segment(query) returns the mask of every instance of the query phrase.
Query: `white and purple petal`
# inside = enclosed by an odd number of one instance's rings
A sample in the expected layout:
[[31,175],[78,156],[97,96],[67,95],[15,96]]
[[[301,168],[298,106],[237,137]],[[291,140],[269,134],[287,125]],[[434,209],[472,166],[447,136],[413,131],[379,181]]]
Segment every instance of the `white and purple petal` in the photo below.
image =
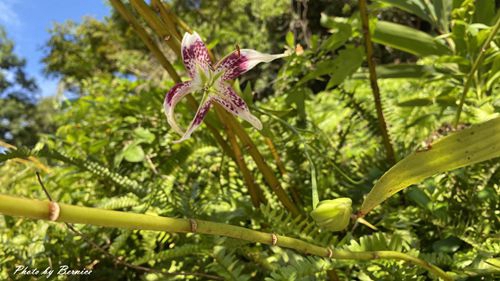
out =
[[176,105],[183,97],[197,89],[192,85],[191,80],[187,82],[179,83],[172,87],[166,95],[164,101],[164,108],[168,123],[169,123],[173,130],[182,135],[184,133],[182,129],[178,126],[175,119],[174,110]]
[[258,118],[251,114],[247,105],[243,99],[237,95],[230,85],[229,85],[221,81],[216,85],[217,92],[218,90],[218,95],[213,95],[212,98],[214,101],[218,103],[231,113],[238,116],[248,122],[254,127],[259,130],[263,129],[262,128],[262,123]]
[[211,67],[211,61],[208,52],[208,50],[198,34],[199,33],[193,32],[193,34],[185,33],[181,45],[181,49],[183,61],[186,68],[190,77],[194,79],[198,79],[199,75],[198,71],[203,70],[207,75]]
[[173,142],[175,143],[179,143],[183,141],[188,139],[196,128],[200,126],[204,118],[212,106],[212,102],[211,98],[208,98],[200,105],[194,118],[189,126],[187,130],[179,140]]
[[248,71],[254,67],[258,64],[262,62],[270,62],[276,59],[281,58],[287,56],[287,54],[269,54],[261,53],[257,51],[250,49],[240,49],[242,50],[237,50],[227,56],[221,60],[218,64],[216,71],[217,72],[223,71],[224,73],[221,78],[223,81],[227,80],[231,80],[236,78],[242,74]]

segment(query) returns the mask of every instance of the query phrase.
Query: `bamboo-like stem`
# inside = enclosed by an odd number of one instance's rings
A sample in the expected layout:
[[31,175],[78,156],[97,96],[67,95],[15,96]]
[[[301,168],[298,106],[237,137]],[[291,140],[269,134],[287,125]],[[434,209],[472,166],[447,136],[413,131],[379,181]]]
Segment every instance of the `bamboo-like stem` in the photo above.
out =
[[144,18],[147,23],[155,32],[161,38],[165,40],[168,45],[176,54],[180,54],[181,48],[179,39],[175,35],[177,30],[170,30],[169,26],[165,24],[157,17],[152,9],[142,0],[130,0],[130,2],[140,15]]
[[[338,250],[321,247],[305,241],[285,236],[253,230],[237,226],[195,219],[196,227],[193,229],[193,220],[147,215],[85,207],[58,203],[60,212],[57,222],[95,225],[99,226],[123,228],[137,230],[148,230],[169,232],[186,233],[192,232],[204,234],[223,236],[252,242],[278,246],[295,250],[301,253],[336,259],[374,260],[379,259],[393,259],[406,261],[422,267],[445,280],[453,280],[443,270],[423,260],[403,253],[392,251],[379,251],[353,252],[345,250]],[[0,213],[5,215],[26,217],[36,219],[48,220],[50,202],[16,197],[5,195],[0,195]]]
[[359,10],[362,24],[363,34],[364,41],[367,60],[369,71],[370,83],[375,104],[378,120],[379,125],[383,140],[384,145],[386,152],[386,156],[388,163],[392,165],[396,163],[395,155],[391,140],[388,131],[386,122],[384,117],[379,87],[377,80],[376,68],[373,53],[373,47],[369,27],[369,23],[367,5],[366,0],[359,0]]
[[165,24],[168,28],[172,35],[173,35],[180,41],[182,38],[182,36],[177,29],[171,15],[172,15],[161,2],[161,0],[151,0],[151,5],[160,16],[160,18]]
[[[255,181],[253,176],[247,166],[245,162],[244,157],[239,146],[234,133],[232,129],[228,126],[226,126],[226,131],[235,157],[235,161],[240,169],[244,180],[249,192],[253,206],[257,208],[261,205],[260,204],[265,202],[265,199],[263,195],[261,190]],[[215,110],[221,120],[227,119],[227,113],[223,110]],[[221,107],[217,104],[215,104],[215,107]]]
[[147,47],[153,54],[157,58],[159,62],[165,69],[169,74],[172,79],[177,82],[181,82],[181,79],[175,70],[172,65],[157,46],[140,24],[131,13],[120,0],[110,0],[111,5],[115,8],[124,19],[130,24]]
[[251,156],[254,160],[257,166],[263,175],[265,180],[269,185],[278,198],[282,203],[289,212],[296,216],[302,215],[300,211],[287,194],[282,187],[279,181],[273,171],[266,162],[264,158],[252,140],[245,131],[241,124],[235,120],[233,116],[229,116],[227,123],[239,138],[243,146],[246,150]]
[[461,96],[458,108],[457,109],[454,125],[456,129],[460,121],[460,117],[465,100],[468,91],[470,87],[475,74],[480,65],[484,58],[485,53],[491,42],[499,30],[500,28],[500,16],[496,22],[491,32],[486,40],[481,47],[480,52],[478,56],[474,62],[472,67],[466,78]]

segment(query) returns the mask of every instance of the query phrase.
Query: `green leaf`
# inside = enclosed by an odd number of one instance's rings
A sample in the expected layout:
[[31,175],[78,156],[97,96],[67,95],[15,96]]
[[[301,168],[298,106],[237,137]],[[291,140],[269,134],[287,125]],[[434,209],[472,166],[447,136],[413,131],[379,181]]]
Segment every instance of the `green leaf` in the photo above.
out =
[[434,73],[434,69],[431,67],[423,65],[407,64],[395,64],[391,65],[382,65],[377,67],[377,78],[419,78],[423,77],[430,76]]
[[415,99],[411,99],[398,103],[398,106],[405,107],[415,107],[432,105],[433,104],[433,100],[430,98],[413,98]]
[[332,34],[326,40],[322,42],[321,46],[321,50],[332,51],[337,49],[343,45],[350,37],[352,33],[352,28],[350,24],[347,19],[339,17],[329,17],[324,14],[321,14],[321,24],[331,30],[329,30]]
[[241,94],[241,96],[246,103],[249,104],[253,104],[253,92],[251,83],[250,81],[245,84],[245,87]]
[[406,195],[407,197],[416,203],[423,208],[429,210],[430,208],[429,204],[431,200],[423,190],[419,188],[414,187],[410,187]]
[[[382,79],[405,78],[416,78],[429,77],[435,74],[435,70],[431,67],[426,65],[406,64],[389,64],[387,65],[381,65],[376,67],[377,78]],[[359,79],[367,79],[369,76],[367,69],[363,69],[363,71],[359,73],[354,74],[352,78]]]
[[301,79],[298,83],[298,85],[302,85],[306,82],[324,75],[328,74],[332,75],[332,77],[328,84],[327,88],[340,84],[344,79],[358,69],[362,62],[364,53],[362,47],[357,47],[355,48],[349,48],[339,51],[338,56],[333,59],[330,59],[322,61],[316,65],[316,69],[311,72]]
[[429,13],[429,8],[426,2],[418,0],[378,0],[378,2],[380,2],[388,4],[415,15],[424,20],[425,20],[430,23],[434,23],[434,22],[431,16],[431,13]]
[[134,129],[133,133],[137,140],[138,141],[142,142],[151,143],[155,140],[155,135],[152,133],[147,129],[141,127]]
[[364,215],[380,204],[385,200],[399,191],[413,184],[418,183],[431,176],[440,173],[498,157],[500,157],[500,118],[496,118],[486,122],[472,126],[472,127],[452,134],[443,138],[432,144],[432,147],[426,151],[415,152],[402,160],[395,165],[381,177],[366,197],[360,209],[360,214]]
[[432,246],[435,252],[439,252],[452,253],[457,251],[463,243],[461,240],[453,236],[434,242]]
[[295,48],[295,42],[294,35],[290,30],[286,35],[286,42],[289,47],[293,49]]
[[373,36],[373,41],[377,43],[392,47],[393,48],[405,51],[418,56],[443,55],[449,54],[452,52],[446,46],[428,34],[418,30],[402,25],[384,21],[377,21]]
[[449,21],[452,9],[452,0],[434,0],[436,1],[432,1],[434,7],[435,15],[434,15],[437,22],[437,26],[439,30],[443,33],[448,33],[449,31]]
[[488,25],[492,25],[495,15],[495,11],[497,10],[495,6],[495,0],[482,0],[480,1],[476,1],[475,3],[474,22],[478,23],[482,23]]
[[332,87],[336,86],[343,82],[346,78],[354,73],[361,65],[363,61],[364,55],[363,48],[358,47],[354,49],[348,49],[340,51],[339,54],[334,63],[332,74],[332,76],[326,87],[328,89]]
[[140,162],[144,160],[145,156],[145,154],[141,146],[137,144],[134,144],[127,146],[124,150],[123,156],[126,161],[131,162]]

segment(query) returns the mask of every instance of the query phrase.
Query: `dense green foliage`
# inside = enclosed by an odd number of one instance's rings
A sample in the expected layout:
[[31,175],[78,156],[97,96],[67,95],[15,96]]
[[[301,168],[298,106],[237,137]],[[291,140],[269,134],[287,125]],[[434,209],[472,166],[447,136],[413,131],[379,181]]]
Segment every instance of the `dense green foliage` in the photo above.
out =
[[[352,231],[330,232],[321,230],[308,215],[312,209],[311,189],[316,186],[321,200],[347,197],[352,199],[354,210],[358,210],[373,185],[391,166],[386,159],[369,81],[357,1],[348,1],[333,12],[329,1],[194,1],[173,1],[172,10],[202,36],[218,58],[238,45],[266,52],[281,52],[285,47],[294,53],[282,61],[260,66],[233,83],[238,92],[251,106],[251,111],[261,119],[265,129],[259,132],[242,123],[285,190],[304,213],[304,217],[295,218],[285,210],[248,154],[243,157],[267,201],[258,208],[252,206],[247,186],[236,163],[220,146],[203,124],[186,143],[172,144],[179,136],[168,127],[162,108],[164,94],[175,84],[127,24],[116,13],[102,21],[87,18],[80,24],[70,23],[56,24],[47,43],[46,72],[59,78],[76,98],[62,101],[50,113],[53,131],[38,124],[30,136],[41,135],[37,147],[20,133],[5,141],[20,147],[0,155],[0,193],[44,199],[45,195],[35,177],[35,171],[41,171],[45,185],[55,200],[66,203],[165,216],[211,220],[294,237],[320,245],[359,251],[376,250],[401,251],[433,263],[457,278],[475,280],[493,280],[500,275],[499,219],[500,165],[498,158],[434,176],[395,195],[365,217],[378,231],[360,225]],[[464,126],[486,121],[500,116],[500,35],[494,35],[490,46],[483,46],[500,16],[495,1],[481,1],[484,5],[475,5],[474,1],[432,1],[399,1],[379,0],[370,6],[378,75],[383,107],[391,138],[399,160],[438,138],[454,122],[464,86],[475,61],[484,51],[484,57],[467,90],[460,122]],[[90,280],[164,280],[189,278],[203,280],[210,277],[187,274],[197,272],[229,280],[426,280],[435,278],[419,267],[393,260],[345,261],[306,256],[290,250],[221,237],[103,228],[87,225],[74,226],[86,236],[77,235],[61,224],[2,216],[0,220],[0,280],[8,279],[16,265],[25,264],[40,268],[56,265],[93,269]],[[194,114],[190,107],[181,103],[178,109],[179,123],[187,126]],[[181,60],[159,40],[165,54],[187,79]],[[218,122],[214,111],[207,118],[214,121],[217,130],[226,138],[224,126]],[[34,112],[48,111],[44,100],[36,104]],[[35,123],[40,113],[30,114],[25,119]],[[22,68],[18,57],[9,63]],[[1,96],[0,103],[7,103],[10,98]],[[0,50],[11,55],[11,46]],[[25,109],[13,110],[15,116]]]
[[0,134],[0,138],[16,145],[34,146],[38,140],[38,134],[53,131],[54,127],[52,120],[48,115],[53,112],[55,106],[53,98],[45,98],[37,102],[37,85],[33,78],[28,77],[25,71],[25,60],[14,53],[14,43],[8,38],[4,29],[0,27]]

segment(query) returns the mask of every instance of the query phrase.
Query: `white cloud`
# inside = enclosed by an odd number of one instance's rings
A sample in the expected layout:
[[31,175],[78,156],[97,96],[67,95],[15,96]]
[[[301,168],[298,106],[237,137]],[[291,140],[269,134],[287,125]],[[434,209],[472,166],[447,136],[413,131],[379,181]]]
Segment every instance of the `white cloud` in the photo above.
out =
[[3,25],[19,26],[21,22],[20,23],[20,19],[18,15],[14,10],[13,6],[15,5],[17,1],[15,0],[0,0],[0,23],[5,24]]

